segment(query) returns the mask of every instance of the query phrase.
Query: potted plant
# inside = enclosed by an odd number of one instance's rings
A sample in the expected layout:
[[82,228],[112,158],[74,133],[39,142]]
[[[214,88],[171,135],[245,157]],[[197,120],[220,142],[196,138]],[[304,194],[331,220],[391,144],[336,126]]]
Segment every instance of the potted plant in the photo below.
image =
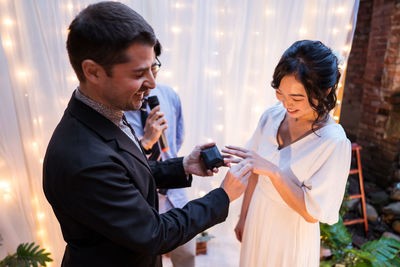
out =
[[196,240],[196,255],[203,254],[207,254],[207,242],[210,240],[216,236],[214,236],[207,233],[209,232],[202,232],[198,238]]
[[0,261],[0,267],[28,266],[46,266],[46,262],[52,262],[53,260],[49,257],[51,253],[45,252],[45,249],[38,250],[40,247],[33,242],[31,243],[25,243],[18,245],[17,252],[12,255],[8,255],[7,257]]

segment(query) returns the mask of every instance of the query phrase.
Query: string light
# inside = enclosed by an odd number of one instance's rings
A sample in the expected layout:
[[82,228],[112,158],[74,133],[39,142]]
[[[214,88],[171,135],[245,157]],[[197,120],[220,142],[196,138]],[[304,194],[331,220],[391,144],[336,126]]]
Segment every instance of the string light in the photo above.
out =
[[219,54],[216,50],[213,54],[216,56],[220,55]]
[[342,7],[338,7],[340,8],[337,8],[336,13],[339,14],[343,14],[345,11],[346,10]]
[[216,127],[218,131],[223,131],[224,127],[222,124],[218,124],[220,125],[216,125],[218,126]]
[[224,36],[224,32],[220,31],[217,31],[216,33],[217,37],[221,37]]
[[177,34],[181,32],[181,28],[176,26],[175,26],[171,28],[171,31],[175,34]]
[[38,144],[35,140],[33,143],[32,141],[32,145],[35,149],[38,145]]
[[3,39],[3,43],[2,41],[4,47],[7,48],[11,48],[13,46],[13,42],[9,39]]
[[350,50],[350,46],[349,45],[345,45],[343,48],[344,53],[345,52],[348,52]]
[[41,164],[45,161],[44,160],[43,158],[40,158],[39,161]]
[[217,108],[219,109],[217,110],[222,111],[223,109],[223,107],[221,106]]
[[225,94],[224,93],[223,90],[219,89],[218,91],[217,89],[217,95],[221,96]]
[[46,215],[42,212],[41,212],[37,214],[37,218],[40,220],[42,220],[45,216]]
[[305,28],[300,28],[299,33],[303,35],[307,33],[307,29]]
[[342,83],[340,81],[338,84],[339,89],[341,86],[342,88]]
[[10,19],[8,18],[4,18],[3,20],[3,24],[6,26],[11,26],[15,23]]
[[202,190],[199,191],[199,196],[202,197],[206,194],[206,192]]
[[73,9],[73,4],[71,3],[70,2],[67,6],[67,7],[71,12]]
[[6,202],[7,201],[11,198],[11,193],[10,195],[11,189],[9,183],[5,181],[0,181],[0,192],[3,196],[3,198]]
[[341,100],[337,100],[337,104],[340,104],[341,102]]
[[352,25],[351,24],[347,24],[349,25],[346,25],[346,28],[349,32],[352,28]]
[[181,8],[184,6],[180,3],[178,2],[176,3],[175,3],[174,7],[177,9]]
[[170,71],[165,70],[165,71],[160,72],[160,76],[161,75],[166,78],[170,78],[172,76],[172,72]]
[[272,9],[268,9],[268,7],[265,11],[265,15],[269,15],[273,14],[273,10]]
[[333,28],[332,31],[332,32],[335,36],[339,31],[337,28]]
[[20,76],[21,80],[22,78],[26,78],[28,74],[26,71],[22,70],[21,70],[17,72],[19,78]]
[[260,34],[260,32],[257,31],[253,33],[256,35],[257,36],[261,35]]

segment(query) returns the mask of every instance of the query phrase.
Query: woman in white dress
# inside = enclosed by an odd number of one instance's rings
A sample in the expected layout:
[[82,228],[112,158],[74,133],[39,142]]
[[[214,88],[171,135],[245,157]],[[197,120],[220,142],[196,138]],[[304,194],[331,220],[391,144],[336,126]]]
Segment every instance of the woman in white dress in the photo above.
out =
[[319,222],[333,224],[338,221],[338,214],[343,197],[350,167],[351,157],[351,145],[342,127],[327,114],[335,107],[336,101],[335,91],[340,77],[337,58],[330,49],[320,42],[304,40],[296,42],[286,50],[274,71],[272,86],[280,103],[266,110],[259,121],[258,127],[245,148],[227,146],[223,152],[242,158],[230,159],[233,163],[241,161],[241,165],[247,164],[252,171],[244,197],[240,218],[235,229],[236,236],[242,243],[240,266],[245,267],[319,267],[320,235]]

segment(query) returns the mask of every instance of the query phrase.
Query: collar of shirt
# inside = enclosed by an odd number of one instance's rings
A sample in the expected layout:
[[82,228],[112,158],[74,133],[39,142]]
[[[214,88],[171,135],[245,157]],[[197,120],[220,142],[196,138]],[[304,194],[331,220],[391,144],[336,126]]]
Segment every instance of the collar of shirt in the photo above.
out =
[[79,87],[75,90],[75,97],[79,100],[95,110],[111,121],[117,126],[120,127],[122,119],[123,113],[123,111],[110,108],[106,106],[91,99],[80,92]]

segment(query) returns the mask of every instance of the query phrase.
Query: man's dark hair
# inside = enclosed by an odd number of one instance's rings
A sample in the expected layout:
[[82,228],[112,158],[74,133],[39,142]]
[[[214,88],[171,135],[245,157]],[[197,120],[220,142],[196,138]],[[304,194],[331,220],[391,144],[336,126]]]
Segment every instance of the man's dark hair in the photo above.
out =
[[161,44],[157,38],[156,45],[155,43],[154,48],[155,56],[158,57],[160,56],[162,52],[162,48]]
[[70,24],[67,42],[67,50],[71,64],[75,71],[78,78],[83,83],[85,79],[82,68],[82,62],[87,59],[93,60],[104,68],[108,76],[112,76],[112,69],[113,65],[121,63],[128,62],[129,58],[126,56],[125,51],[131,44],[136,43],[152,46],[156,44],[157,39],[151,26],[136,12],[124,4],[116,2],[102,2],[90,5],[79,13]]
[[[336,91],[341,75],[338,66],[338,58],[333,54],[332,50],[319,41],[303,40],[296,42],[287,49],[284,53],[275,69],[273,76],[273,80],[271,84],[273,88],[278,89],[282,78],[287,75],[294,75],[298,81],[302,83],[307,94],[310,105],[316,111],[318,115],[312,126],[321,120],[325,120],[330,110],[334,108],[336,104]],[[318,100],[318,104],[313,103],[312,99]],[[332,90],[327,94],[329,89]]]

